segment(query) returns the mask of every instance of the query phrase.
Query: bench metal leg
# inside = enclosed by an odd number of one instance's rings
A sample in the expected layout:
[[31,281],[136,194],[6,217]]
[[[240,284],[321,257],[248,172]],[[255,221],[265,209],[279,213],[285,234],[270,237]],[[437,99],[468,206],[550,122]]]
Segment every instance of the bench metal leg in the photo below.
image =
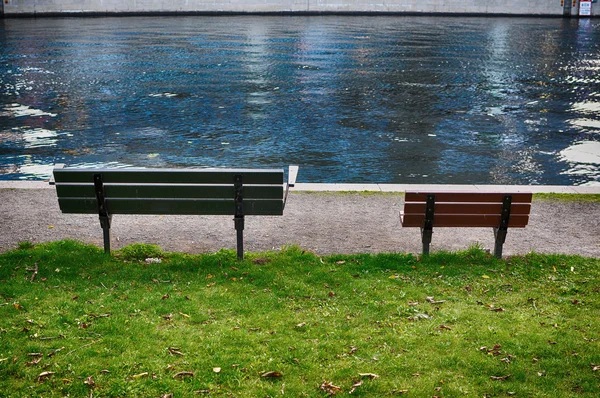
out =
[[104,240],[104,250],[106,254],[110,254],[110,229],[112,217],[108,211],[107,201],[105,195],[103,180],[103,175],[96,172],[93,176],[94,184],[97,202],[98,212],[101,226],[103,230]]
[[243,180],[242,175],[234,175],[235,203],[235,212],[234,214],[235,228],[237,232],[237,256],[239,260],[243,260],[243,240],[244,220],[244,216],[243,203],[244,193]]
[[503,258],[502,257],[502,253],[503,245],[506,239],[507,231],[510,218],[512,201],[512,195],[505,195],[503,198],[503,202],[501,214],[501,220],[498,228],[494,228],[495,242],[494,256],[499,259]]
[[430,249],[430,245],[432,238],[432,229],[427,229],[421,228],[422,242],[422,254],[425,255],[429,255]]
[[507,231],[506,229],[494,228],[495,242],[494,256],[499,259],[503,258],[502,257],[503,245],[504,244],[506,239]]
[[110,229],[112,216],[102,217],[101,215],[100,219],[100,223],[103,230],[104,248],[104,250],[106,254],[110,254]]
[[244,220],[244,216],[236,216],[234,219],[235,224],[235,228],[237,232],[237,256],[239,260],[243,260],[244,253],[243,244],[243,240]]
[[432,238],[433,226],[434,222],[435,206],[435,195],[431,194],[428,194],[426,200],[426,205],[425,214],[424,225],[421,229],[422,240],[423,246],[423,255],[429,255],[429,249]]

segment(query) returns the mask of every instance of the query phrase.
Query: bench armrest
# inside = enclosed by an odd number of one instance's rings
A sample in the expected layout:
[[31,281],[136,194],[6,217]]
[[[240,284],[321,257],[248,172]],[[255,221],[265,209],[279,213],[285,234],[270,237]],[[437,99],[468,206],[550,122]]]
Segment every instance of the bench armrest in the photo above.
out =
[[299,165],[291,165],[289,166],[288,179],[288,186],[290,187],[294,187],[299,169]]
[[[49,185],[54,185],[56,184],[54,174],[53,172],[52,174],[49,181]],[[55,164],[54,167],[54,169],[61,169],[65,167],[65,164]]]
[[286,185],[286,189],[283,204],[284,209],[286,204],[289,191],[289,188],[294,186],[296,182],[297,176],[299,170],[299,166],[297,165],[291,165],[289,166],[288,177],[288,181]]

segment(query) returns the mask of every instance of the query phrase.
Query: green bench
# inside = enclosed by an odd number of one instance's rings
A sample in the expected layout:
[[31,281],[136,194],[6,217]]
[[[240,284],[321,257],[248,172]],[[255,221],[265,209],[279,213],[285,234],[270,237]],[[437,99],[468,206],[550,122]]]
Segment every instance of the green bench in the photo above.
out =
[[400,216],[402,227],[421,227],[423,254],[429,254],[429,247],[434,227],[492,227],[495,235],[495,247],[494,254],[497,258],[501,258],[508,228],[523,228],[528,224],[532,198],[532,193],[469,192],[428,192],[406,191],[405,196],[405,204]]
[[271,216],[282,215],[290,187],[294,186],[299,166],[290,166],[286,184],[283,169],[202,169],[80,168],[55,165],[51,184],[55,184],[60,210],[64,213],[98,214],[104,235],[104,251],[110,254],[110,228],[113,214],[180,215],[233,215],[237,235],[237,254],[239,259],[243,259],[243,233],[245,216]]

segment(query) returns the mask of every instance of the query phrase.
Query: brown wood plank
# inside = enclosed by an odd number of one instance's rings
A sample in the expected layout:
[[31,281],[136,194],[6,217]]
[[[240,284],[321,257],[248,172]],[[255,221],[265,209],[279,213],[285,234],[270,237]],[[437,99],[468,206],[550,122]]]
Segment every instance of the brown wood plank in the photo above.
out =
[[490,192],[431,192],[407,191],[405,194],[405,202],[425,202],[428,194],[434,194],[437,202],[502,202],[504,195],[512,195],[512,203],[531,203],[532,197],[532,193],[512,193]]
[[[500,215],[462,215],[434,214],[434,220],[433,227],[498,227],[500,223]],[[402,227],[422,227],[424,223],[424,215],[420,214],[402,214],[401,219]],[[522,228],[526,226],[529,219],[528,215],[510,215],[508,228]]]
[[[491,214],[489,215],[500,214],[502,210],[502,203],[488,203],[484,202],[472,203],[460,203],[436,202],[434,208],[436,216],[440,214]],[[422,202],[406,202],[404,208],[404,213],[421,214],[425,214],[426,203]],[[527,203],[513,203],[511,206],[511,215],[514,214],[526,215],[530,213],[531,204]]]
[[[107,199],[107,207],[109,214],[162,214],[185,215],[235,215],[235,210],[234,200],[210,199],[201,200],[189,199]],[[283,200],[243,200],[243,210],[245,215],[283,215]],[[63,213],[74,213],[97,214],[98,210],[95,198],[59,198],[59,207]]]

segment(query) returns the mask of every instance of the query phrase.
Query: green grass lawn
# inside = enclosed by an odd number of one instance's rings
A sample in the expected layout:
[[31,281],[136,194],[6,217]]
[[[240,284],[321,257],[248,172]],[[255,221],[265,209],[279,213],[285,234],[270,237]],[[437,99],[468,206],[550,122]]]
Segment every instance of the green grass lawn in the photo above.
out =
[[459,253],[437,253],[425,258],[401,254],[317,256],[293,246],[280,252],[251,254],[241,263],[232,250],[203,255],[164,253],[150,245],[132,245],[108,257],[98,248],[70,241],[33,246],[24,242],[20,249],[0,255],[0,396],[147,397],[233,396],[238,397],[324,397],[329,395],[439,397],[547,397],[600,396],[600,259],[533,254],[498,261],[478,248]]

